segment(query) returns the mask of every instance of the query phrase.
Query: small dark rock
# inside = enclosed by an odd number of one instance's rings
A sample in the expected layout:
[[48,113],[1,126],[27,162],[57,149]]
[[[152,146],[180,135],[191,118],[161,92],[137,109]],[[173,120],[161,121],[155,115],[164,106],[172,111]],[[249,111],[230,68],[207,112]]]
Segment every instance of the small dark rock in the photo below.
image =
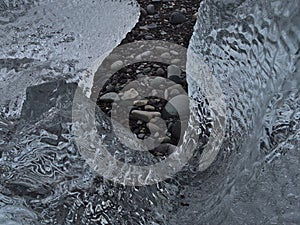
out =
[[165,73],[164,69],[160,68],[159,67],[156,71],[156,75],[159,76],[163,77],[164,75],[165,77]]
[[144,40],[153,40],[153,36],[150,34],[146,34],[144,38],[146,39]]
[[169,81],[170,80],[178,84],[179,84],[183,85],[184,83],[184,81],[179,77],[175,75],[173,75],[169,77]]
[[173,12],[170,17],[170,23],[174,25],[180,24],[186,21],[186,17],[182,14],[178,12]]
[[56,140],[49,138],[43,138],[42,137],[41,142],[54,146],[58,146],[58,140]]
[[153,4],[148,4],[150,5],[147,5],[146,9],[148,13],[148,14],[152,15],[155,14],[155,8]]
[[157,28],[157,25],[154,23],[149,24],[147,25],[148,29],[153,29]]
[[171,132],[172,137],[174,137],[176,139],[180,139],[181,133],[181,122],[179,121],[177,121],[172,125]]

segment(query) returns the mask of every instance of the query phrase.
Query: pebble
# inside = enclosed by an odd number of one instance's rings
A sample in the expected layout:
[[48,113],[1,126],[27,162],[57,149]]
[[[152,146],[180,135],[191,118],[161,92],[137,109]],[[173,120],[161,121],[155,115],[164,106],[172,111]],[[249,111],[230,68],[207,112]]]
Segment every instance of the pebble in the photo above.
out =
[[169,143],[171,141],[170,137],[166,137],[168,136],[164,137],[158,138],[158,142],[162,144],[167,143]]
[[104,102],[108,102],[119,101],[120,99],[117,93],[113,92],[108,92],[110,93],[107,93],[101,96],[100,99],[100,100]]
[[155,133],[159,131],[160,129],[158,126],[150,122],[146,124],[147,128],[149,129],[151,133]]
[[139,93],[133,88],[130,89],[124,92],[123,97],[122,95],[122,100],[127,100],[137,98],[135,97],[139,96]]
[[180,12],[183,14],[186,14],[187,12],[188,11],[184,8],[181,8]]
[[118,71],[119,70],[123,67],[123,62],[120,60],[117,61],[112,64],[111,65],[111,69],[114,70]]
[[132,103],[136,106],[144,106],[148,104],[148,100],[146,99],[142,99],[144,100],[137,100]]
[[133,110],[131,113],[132,117],[143,121],[145,122],[149,122],[152,118],[156,117],[160,117],[161,115],[161,113],[157,112],[151,112],[139,110]]
[[156,71],[156,75],[159,76],[163,77],[164,75],[165,77],[165,73],[164,69],[160,68],[159,67]]
[[[152,53],[152,51],[146,51],[136,56],[135,59],[139,61],[143,60],[143,58],[149,57]],[[137,70],[136,72],[138,73]]]
[[150,84],[152,88],[158,88],[160,85],[165,83],[165,78],[159,77],[155,77],[155,78],[150,80]]
[[168,59],[171,57],[170,53],[166,52],[161,54],[161,58]]
[[160,52],[166,52],[169,50],[167,48],[160,46],[155,47],[156,50]]
[[177,64],[181,62],[181,60],[179,59],[175,59],[171,60],[172,65],[173,64]]
[[175,65],[169,65],[167,68],[167,76],[169,77],[173,76],[177,76],[180,77],[181,73],[181,69]]
[[180,91],[176,89],[174,89],[170,91],[169,95],[172,96],[176,96],[180,94]]
[[173,50],[171,50],[170,53],[174,55],[179,55],[179,53],[177,51]]
[[126,90],[128,90],[132,88],[133,88],[137,90],[140,85],[140,82],[136,80],[132,81],[125,86],[126,88]]
[[157,28],[157,25],[155,23],[151,23],[147,25],[148,30],[149,29],[153,29]]
[[144,139],[145,135],[144,133],[141,133],[136,136],[140,139]]
[[176,116],[178,111],[178,113],[181,118],[181,119],[186,118],[189,116],[189,101],[188,96],[184,95],[178,95],[171,99],[166,105],[164,109],[165,113],[166,113],[171,116]]
[[186,21],[186,18],[182,13],[178,12],[173,12],[170,17],[170,20],[169,20],[171,24],[175,25],[180,24]]
[[153,38],[154,38],[152,34],[147,34],[144,36],[145,40],[153,40]]
[[150,111],[154,111],[155,109],[155,107],[150,105],[146,105],[145,108],[145,110]]
[[168,79],[178,84],[179,84],[183,85],[184,83],[184,82],[179,76],[173,75],[169,77],[168,78]]
[[181,135],[181,122],[179,121],[177,121],[172,125],[171,132],[172,137],[177,138],[175,139],[180,139]]
[[172,86],[167,89],[167,90],[171,92],[173,90],[182,90],[182,86],[178,84],[176,84]]
[[148,14],[152,15],[155,14],[155,8],[153,4],[148,4],[150,5],[147,5],[146,9],[148,13]]

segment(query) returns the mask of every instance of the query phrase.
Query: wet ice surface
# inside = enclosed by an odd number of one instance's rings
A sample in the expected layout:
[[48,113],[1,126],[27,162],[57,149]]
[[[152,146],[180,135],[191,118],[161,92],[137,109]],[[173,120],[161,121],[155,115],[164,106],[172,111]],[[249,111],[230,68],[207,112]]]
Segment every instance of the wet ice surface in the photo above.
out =
[[[126,1],[119,2],[101,1],[58,1],[51,3],[44,1],[27,1],[20,5],[19,1],[15,1],[10,5],[0,0],[1,81],[0,85],[1,95],[0,104],[2,112],[0,119],[0,224],[195,224],[300,224],[299,160],[300,138],[299,56],[300,22],[298,1],[224,1],[204,1],[200,9],[196,29],[190,44],[189,65],[198,65],[194,53],[208,64],[220,84],[226,98],[227,110],[226,136],[216,162],[203,172],[198,172],[188,166],[173,179],[146,187],[125,187],[103,180],[80,156],[71,133],[71,103],[77,85],[71,81],[80,82],[87,90],[91,82],[84,78],[99,56],[115,47],[136,22],[138,10]],[[105,26],[104,18],[112,18],[106,7],[112,9],[112,5],[119,17],[114,17],[119,24],[115,30],[102,28],[95,29],[91,22]],[[110,137],[109,120],[99,111],[98,131]],[[190,82],[190,95],[196,99],[201,97],[199,90]],[[191,77],[196,78],[194,73],[199,67],[186,68]],[[96,38],[97,34],[107,37],[105,45]],[[97,10],[104,11],[99,17],[94,17]],[[61,12],[67,6],[72,9]],[[110,38],[115,34],[116,42]],[[100,50],[91,52],[91,48]],[[70,82],[61,81],[61,77]],[[74,24],[79,23],[73,31]],[[206,111],[200,107],[199,112]],[[84,13],[91,10],[95,13]]]
[[[180,207],[176,213],[172,214],[171,224],[194,224],[197,219],[202,224],[300,224],[300,197],[299,180],[300,169],[299,165],[300,155],[300,101],[299,50],[300,32],[299,1],[222,1],[212,0],[203,2],[199,11],[200,16],[195,27],[195,32],[190,43],[190,52],[187,59],[191,66],[187,66],[187,74],[196,79],[197,60],[196,56],[208,63],[219,83],[227,99],[227,119],[226,136],[217,161],[205,173],[197,173],[184,193],[189,197],[185,200],[190,203],[189,207]],[[196,87],[192,86],[191,95],[197,98],[199,92]]]
[[[1,106],[6,106],[6,114],[10,116],[18,116],[24,99],[26,87],[50,81],[61,79],[77,82],[88,92],[91,85],[94,66],[98,64],[99,57],[104,56],[124,38],[126,34],[137,21],[139,12],[135,2],[131,1],[81,1],[77,0],[73,1],[65,1],[61,0],[57,1],[35,0],[25,1],[0,1],[0,39],[1,47],[0,51],[1,73],[1,80],[0,89],[2,94],[0,101]],[[12,86],[14,90],[10,90]]]

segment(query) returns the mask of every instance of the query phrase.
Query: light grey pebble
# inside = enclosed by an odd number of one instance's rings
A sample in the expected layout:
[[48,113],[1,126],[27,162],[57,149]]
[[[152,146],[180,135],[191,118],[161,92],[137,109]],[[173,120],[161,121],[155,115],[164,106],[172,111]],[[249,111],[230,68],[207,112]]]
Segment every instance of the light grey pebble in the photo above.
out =
[[179,59],[172,59],[171,62],[173,64],[177,64],[181,62],[181,60]]
[[165,78],[159,77],[155,77],[155,78],[150,80],[150,84],[152,88],[159,88],[161,84],[164,84],[165,82]]
[[172,89],[169,94],[172,98],[173,97],[176,96],[180,94],[180,91],[176,89]]
[[130,89],[124,92],[123,96],[122,97],[121,96],[122,100],[126,100],[133,99],[139,96],[139,93],[133,88]]
[[118,71],[119,70],[123,67],[124,64],[123,63],[121,60],[119,60],[117,61],[112,64],[111,65],[111,69],[114,70]]
[[152,118],[159,117],[162,115],[158,112],[151,112],[139,110],[133,110],[131,113],[132,117],[143,121],[145,122],[149,122]]
[[161,52],[166,52],[169,50],[167,48],[160,46],[156,46],[155,49],[156,51]]
[[175,65],[169,65],[167,69],[167,75],[168,77],[172,76],[176,76],[180,77],[181,73],[181,69]]
[[169,59],[171,56],[169,52],[166,52],[161,54],[161,58],[165,59]]
[[143,99],[141,100],[137,100],[132,103],[136,106],[144,106],[148,104],[148,100],[147,99]]
[[155,109],[155,107],[151,105],[146,105],[145,108],[145,110],[150,111],[154,111]]
[[187,95],[179,95],[177,96],[176,96],[169,101],[168,102],[165,107],[164,110],[166,110],[167,113],[172,116],[176,116],[177,112],[181,118],[181,119],[186,118],[188,117],[190,112],[189,109],[189,99]]
[[159,131],[160,129],[158,126],[150,122],[146,124],[147,128],[149,129],[151,133],[155,133]]
[[107,93],[101,96],[100,99],[101,101],[108,102],[119,101],[120,99],[117,93],[113,92],[108,92],[110,93]]
[[125,86],[126,90],[128,90],[132,88],[136,89],[137,90],[139,88],[140,84],[140,82],[136,80],[132,81]]
[[170,137],[166,137],[168,136],[164,137],[158,138],[159,143],[169,143],[171,141]]
[[179,53],[177,51],[173,50],[171,50],[170,53],[174,55],[179,55]]

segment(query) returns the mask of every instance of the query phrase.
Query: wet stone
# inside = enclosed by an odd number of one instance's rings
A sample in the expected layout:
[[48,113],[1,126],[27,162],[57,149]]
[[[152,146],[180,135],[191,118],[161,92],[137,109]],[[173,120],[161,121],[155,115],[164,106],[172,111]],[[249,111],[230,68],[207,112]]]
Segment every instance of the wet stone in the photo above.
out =
[[169,67],[168,65],[167,72],[168,77],[172,76],[176,76],[180,77],[181,75],[181,70],[178,66],[174,65],[170,65]]
[[120,100],[120,99],[117,93],[113,92],[108,92],[110,93],[107,93],[103,95],[100,97],[100,101],[107,102],[111,102]]
[[148,14],[152,15],[155,14],[155,6],[152,4],[148,4],[150,5],[147,5],[146,9],[148,13]]
[[149,122],[152,118],[156,117],[160,117],[161,115],[161,113],[157,112],[151,112],[139,110],[133,110],[131,113],[132,118],[138,119],[143,121],[145,122]]
[[135,97],[139,96],[139,93],[133,88],[132,88],[129,90],[124,92],[123,97],[122,95],[122,100],[127,100],[137,98]]
[[174,25],[177,25],[182,23],[186,21],[187,20],[185,16],[181,13],[179,12],[173,12],[170,17],[170,23]]

